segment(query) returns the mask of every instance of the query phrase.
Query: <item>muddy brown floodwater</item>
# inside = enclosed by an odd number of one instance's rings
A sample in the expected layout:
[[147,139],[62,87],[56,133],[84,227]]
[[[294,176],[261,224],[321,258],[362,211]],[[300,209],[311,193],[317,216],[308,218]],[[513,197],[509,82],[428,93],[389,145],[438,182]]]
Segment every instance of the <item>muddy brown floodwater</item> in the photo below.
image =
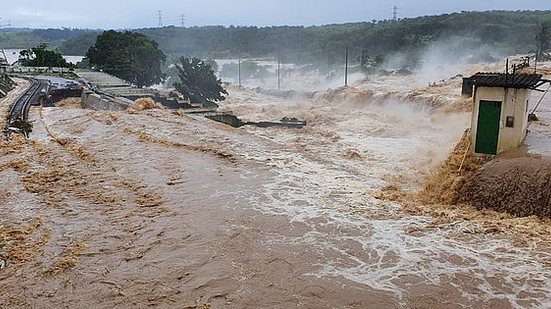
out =
[[[310,121],[305,130],[245,128],[235,129],[198,117],[191,117],[160,109],[116,113],[81,110],[74,103],[52,108],[33,108],[34,133],[29,141],[19,139],[0,146],[0,246],[10,264],[0,271],[0,303],[7,307],[61,307],[260,308],[500,308],[545,307],[551,306],[551,252],[549,248],[549,223],[474,210],[435,208],[431,215],[410,213],[404,203],[376,199],[378,192],[392,183],[411,193],[420,189],[431,170],[444,160],[469,124],[469,115],[453,98],[437,99],[456,86],[445,85],[441,90],[407,89],[396,94],[358,87],[334,90],[310,100],[283,100],[232,87],[223,108],[235,111],[240,117],[261,120],[292,116]],[[502,229],[486,228],[489,221]],[[525,233],[521,226],[529,226],[532,233]]]

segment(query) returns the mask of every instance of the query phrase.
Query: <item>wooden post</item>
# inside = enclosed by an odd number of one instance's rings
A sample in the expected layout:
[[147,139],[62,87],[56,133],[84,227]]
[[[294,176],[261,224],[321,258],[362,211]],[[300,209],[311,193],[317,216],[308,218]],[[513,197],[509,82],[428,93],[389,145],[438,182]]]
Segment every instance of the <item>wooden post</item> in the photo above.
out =
[[281,68],[281,62],[279,58],[278,59],[278,63],[277,74],[278,84],[278,88],[277,88],[279,92],[281,89],[281,76],[280,72]]

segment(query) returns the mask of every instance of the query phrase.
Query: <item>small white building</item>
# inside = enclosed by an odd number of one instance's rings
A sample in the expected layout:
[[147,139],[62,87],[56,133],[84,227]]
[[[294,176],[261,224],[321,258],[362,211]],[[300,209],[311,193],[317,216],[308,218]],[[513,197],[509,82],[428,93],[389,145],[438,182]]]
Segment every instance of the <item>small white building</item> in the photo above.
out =
[[527,133],[529,108],[529,102],[532,91],[548,81],[542,79],[542,75],[534,74],[479,73],[465,80],[464,89],[474,87],[473,96],[474,106],[472,115],[471,136],[473,153],[495,155],[507,150],[518,148],[522,144]]

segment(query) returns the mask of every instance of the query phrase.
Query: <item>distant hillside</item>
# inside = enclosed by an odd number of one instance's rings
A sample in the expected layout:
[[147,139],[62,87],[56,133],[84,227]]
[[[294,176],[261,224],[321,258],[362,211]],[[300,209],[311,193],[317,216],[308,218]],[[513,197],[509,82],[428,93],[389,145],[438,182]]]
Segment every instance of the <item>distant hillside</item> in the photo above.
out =
[[156,40],[164,51],[170,54],[183,54],[204,57],[261,57],[272,56],[308,61],[323,58],[342,58],[346,45],[350,46],[353,53],[359,54],[364,49],[373,55],[407,51],[424,47],[438,41],[454,44],[459,48],[484,45],[502,52],[522,52],[534,49],[536,32],[542,23],[551,21],[551,11],[541,12],[518,12],[492,11],[493,12],[469,12],[400,20],[399,22],[385,21],[309,27],[268,27],[264,28],[250,27],[196,27],[183,29],[174,27],[145,29],[137,30]]
[[[209,58],[218,58],[279,57],[288,62],[319,63],[341,63],[346,46],[350,47],[352,61],[357,61],[363,53],[373,57],[379,55],[402,54],[406,57],[414,57],[415,53],[437,43],[449,50],[446,54],[453,58],[463,51],[485,56],[509,54],[516,52],[527,52],[536,49],[535,36],[542,23],[551,23],[551,11],[490,11],[486,12],[468,12],[404,19],[397,22],[383,21],[307,27],[225,27],[217,26],[182,28],[174,27],[139,29],[135,31],[145,34],[157,41],[164,52],[172,56],[187,55]],[[63,29],[58,33],[50,29],[43,33],[38,30],[19,33],[0,33],[0,46],[9,47],[29,47],[42,39],[47,39],[64,54],[84,55],[89,47],[94,44],[97,31]],[[79,30],[85,32],[77,35]]]
[[52,47],[57,47],[67,40],[82,36],[89,33],[93,32],[93,30],[73,29],[68,28],[54,29],[37,29],[15,28],[9,29],[0,29],[0,48],[11,49],[24,49],[34,47],[41,43],[46,43]]

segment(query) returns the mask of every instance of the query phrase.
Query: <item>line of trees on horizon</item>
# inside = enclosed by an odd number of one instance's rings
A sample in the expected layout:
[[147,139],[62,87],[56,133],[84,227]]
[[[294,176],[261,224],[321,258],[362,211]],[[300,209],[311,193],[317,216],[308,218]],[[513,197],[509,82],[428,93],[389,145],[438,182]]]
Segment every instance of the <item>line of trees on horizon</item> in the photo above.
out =
[[[134,30],[158,42],[161,50],[171,58],[176,59],[183,55],[192,56],[204,59],[267,58],[280,59],[284,62],[326,64],[330,66],[336,63],[341,64],[346,46],[350,48],[352,61],[360,62],[360,58],[367,52],[372,57],[401,53],[413,54],[434,44],[444,41],[451,46],[450,50],[457,52],[464,50],[484,48],[497,55],[535,51],[540,48],[534,36],[543,25],[551,25],[551,11],[491,11],[489,12],[466,12],[406,19],[398,21],[382,21],[319,26],[234,27],[212,26],[183,28],[179,27],[149,28]],[[65,54],[75,54],[82,55],[93,45],[98,34],[92,32],[67,40],[59,48]]]
[[[260,58],[278,58],[284,62],[325,64],[329,66],[342,63],[345,46],[350,47],[352,61],[359,62],[366,52],[373,58],[395,54],[407,54],[411,58],[415,58],[415,53],[441,41],[445,41],[451,45],[450,50],[456,52],[483,47],[497,55],[501,55],[534,51],[540,49],[534,36],[543,24],[551,24],[551,11],[490,11],[486,12],[466,12],[404,19],[396,22],[390,20],[319,26],[234,27],[212,26],[183,28],[179,27],[148,28],[134,30],[159,43],[159,47],[173,62],[177,62],[180,56],[191,56],[203,59]],[[93,30],[67,29],[37,29],[20,32],[10,31],[0,31],[0,46],[29,48],[45,41],[65,55],[84,55],[95,42],[101,31]],[[454,53],[450,57],[458,57]]]

